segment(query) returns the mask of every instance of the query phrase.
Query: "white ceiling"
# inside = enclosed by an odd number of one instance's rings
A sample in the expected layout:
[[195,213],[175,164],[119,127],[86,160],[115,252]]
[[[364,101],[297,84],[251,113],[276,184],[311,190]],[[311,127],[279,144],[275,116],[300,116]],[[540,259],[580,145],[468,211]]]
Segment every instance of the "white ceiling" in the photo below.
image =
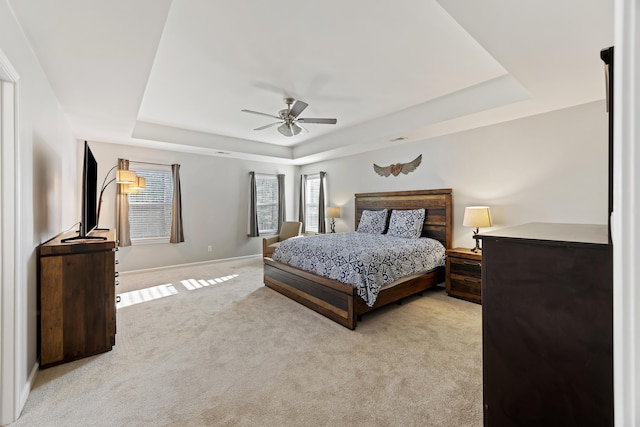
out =
[[[313,2],[308,0],[245,1],[179,0],[9,0],[78,138],[215,155],[302,164],[418,140],[598,100],[605,98],[603,68],[598,51],[613,44],[613,2],[606,0],[540,0],[532,2],[505,0],[402,0],[374,2],[363,0]],[[246,108],[276,115],[287,95],[310,104],[300,117],[337,117],[337,125],[305,124],[308,133],[286,138],[273,127],[258,132],[252,129],[274,122],[270,118],[240,112]],[[407,137],[402,142],[390,142],[397,137]]]

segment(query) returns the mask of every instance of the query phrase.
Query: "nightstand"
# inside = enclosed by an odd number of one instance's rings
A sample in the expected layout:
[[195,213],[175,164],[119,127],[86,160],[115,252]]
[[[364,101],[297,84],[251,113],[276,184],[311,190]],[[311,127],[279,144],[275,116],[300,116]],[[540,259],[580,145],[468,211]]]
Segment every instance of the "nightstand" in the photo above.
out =
[[466,248],[455,248],[446,250],[446,290],[448,295],[454,297],[477,303],[481,303],[481,290],[482,286],[481,277],[482,251],[474,252]]

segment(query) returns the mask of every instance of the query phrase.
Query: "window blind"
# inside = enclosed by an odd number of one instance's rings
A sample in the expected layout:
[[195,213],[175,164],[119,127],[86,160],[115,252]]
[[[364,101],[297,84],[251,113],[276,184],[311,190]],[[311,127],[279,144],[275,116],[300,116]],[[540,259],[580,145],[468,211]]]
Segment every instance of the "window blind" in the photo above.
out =
[[275,233],[278,229],[278,183],[277,176],[273,175],[256,175],[257,206],[258,226],[259,233]]
[[319,214],[319,201],[320,179],[320,175],[312,175],[307,177],[306,181],[305,210],[305,220],[306,230],[316,232],[318,232]]
[[139,176],[146,178],[146,187],[137,194],[129,194],[129,213],[130,231],[132,242],[136,239],[169,239],[171,228],[172,213],[173,181],[170,170],[148,169],[132,169]]

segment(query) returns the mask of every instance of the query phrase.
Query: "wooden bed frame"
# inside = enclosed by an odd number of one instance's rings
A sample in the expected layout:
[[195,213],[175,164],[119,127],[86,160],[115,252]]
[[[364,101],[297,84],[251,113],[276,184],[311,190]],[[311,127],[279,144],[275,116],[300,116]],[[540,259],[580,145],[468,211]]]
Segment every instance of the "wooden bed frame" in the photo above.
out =
[[[292,299],[350,329],[355,329],[358,318],[367,312],[423,291],[444,281],[444,267],[439,267],[434,271],[381,290],[373,307],[369,307],[357,294],[357,289],[351,285],[323,277],[265,258],[264,263],[264,285]],[[426,212],[422,236],[436,239],[442,242],[446,249],[451,248],[452,236],[452,189],[405,191],[355,194],[355,222],[356,230],[363,210],[398,209],[410,209],[425,208]]]

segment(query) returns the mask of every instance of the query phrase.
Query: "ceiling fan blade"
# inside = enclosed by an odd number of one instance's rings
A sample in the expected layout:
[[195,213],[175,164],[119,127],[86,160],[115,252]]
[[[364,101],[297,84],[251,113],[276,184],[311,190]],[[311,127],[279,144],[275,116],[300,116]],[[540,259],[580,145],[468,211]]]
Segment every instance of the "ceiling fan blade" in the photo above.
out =
[[265,113],[255,111],[251,110],[243,109],[240,111],[247,113],[248,113],[265,116],[273,118],[280,120],[281,118],[281,117]]
[[333,118],[334,119],[326,118],[298,118],[298,121],[302,123],[326,124],[335,124],[337,123],[337,119]]
[[289,113],[289,116],[296,118],[308,105],[307,103],[297,100],[294,104]]
[[275,122],[273,123],[259,127],[254,129],[256,131],[263,130],[268,128],[279,124],[283,122]]

